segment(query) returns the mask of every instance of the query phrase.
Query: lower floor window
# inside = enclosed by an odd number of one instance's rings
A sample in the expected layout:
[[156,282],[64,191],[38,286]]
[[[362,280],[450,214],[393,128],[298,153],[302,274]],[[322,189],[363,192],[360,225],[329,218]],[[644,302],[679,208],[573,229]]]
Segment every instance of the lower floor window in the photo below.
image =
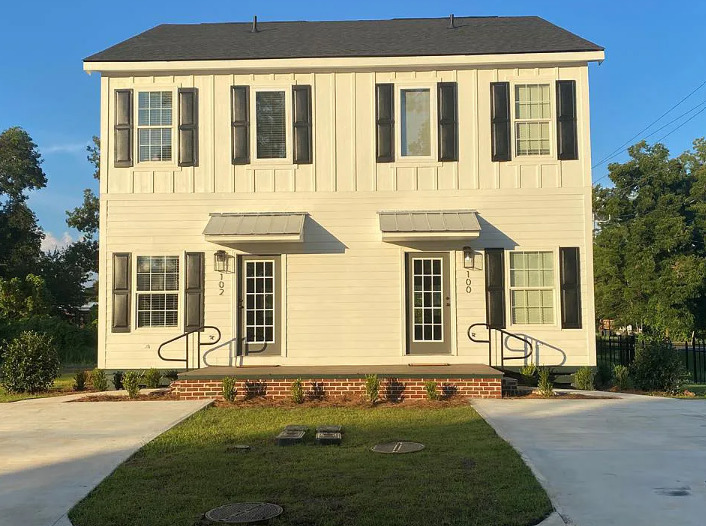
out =
[[137,256],[137,327],[173,327],[178,325],[179,260],[179,256]]
[[552,252],[534,252],[510,252],[510,296],[512,324],[554,324],[554,256]]

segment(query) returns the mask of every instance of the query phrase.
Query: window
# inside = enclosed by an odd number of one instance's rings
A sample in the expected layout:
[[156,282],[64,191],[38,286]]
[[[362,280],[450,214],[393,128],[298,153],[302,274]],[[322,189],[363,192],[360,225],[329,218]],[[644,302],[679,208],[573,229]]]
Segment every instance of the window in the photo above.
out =
[[137,256],[137,327],[173,327],[178,325],[179,256]]
[[554,289],[555,285],[554,274],[554,254],[550,252],[510,252],[510,292],[512,324],[554,324]]
[[414,303],[413,307],[414,325],[413,342],[438,342],[443,340],[443,323],[442,290],[443,274],[441,258],[413,258],[413,287]]
[[401,155],[412,157],[427,157],[431,155],[431,96],[430,89],[402,89],[400,95],[401,139]]
[[261,159],[281,159],[286,158],[286,97],[284,91],[258,91],[256,95],[256,158]]
[[245,260],[245,292],[246,296],[245,307],[245,319],[246,341],[250,343],[275,343],[275,262],[271,260]]
[[172,91],[160,91],[158,92],[138,92],[138,138],[139,162],[156,161],[172,161]]
[[526,84],[515,86],[515,124],[516,156],[531,155],[550,155],[550,125],[551,119],[550,86],[546,84]]

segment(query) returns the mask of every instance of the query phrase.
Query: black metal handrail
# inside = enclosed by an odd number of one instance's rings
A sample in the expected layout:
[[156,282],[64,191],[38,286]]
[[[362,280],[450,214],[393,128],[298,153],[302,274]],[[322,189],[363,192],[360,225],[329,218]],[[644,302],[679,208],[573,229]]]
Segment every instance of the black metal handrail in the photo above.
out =
[[[200,368],[201,358],[200,350],[202,346],[210,346],[219,343],[222,335],[220,330],[217,326],[205,325],[185,332],[160,344],[157,353],[160,359],[164,361],[180,362],[184,362],[186,371],[189,371],[189,335],[196,333],[197,337],[196,352],[197,350],[197,368]],[[162,354],[162,349],[167,345],[182,338],[185,338],[185,358],[165,358]],[[209,342],[201,342],[201,335],[204,330],[211,330],[211,329],[216,331],[218,336],[216,340]]]
[[[489,360],[489,365],[492,366],[492,345],[490,335],[493,330],[501,334],[500,353],[501,367],[504,367],[505,360],[524,360],[532,356],[533,352],[533,347],[531,341],[528,339],[500,328],[490,327],[486,322],[479,322],[469,326],[467,333],[469,340],[470,340],[476,343],[484,343],[488,344]],[[513,338],[529,346],[530,351],[522,356],[518,356],[504,357],[504,349],[505,345],[502,337],[503,335]],[[477,339],[472,331],[476,327],[480,327],[481,326],[485,327],[488,331],[488,340]]]

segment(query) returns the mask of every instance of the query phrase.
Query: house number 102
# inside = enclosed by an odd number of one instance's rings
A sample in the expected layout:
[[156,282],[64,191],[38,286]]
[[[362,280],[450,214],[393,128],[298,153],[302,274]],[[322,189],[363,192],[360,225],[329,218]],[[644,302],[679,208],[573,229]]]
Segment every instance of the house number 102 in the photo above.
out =
[[220,277],[220,279],[218,283],[219,292],[218,295],[220,296],[224,294],[225,285],[224,280],[223,274],[221,272]]
[[466,293],[470,294],[472,292],[472,288],[471,286],[472,282],[470,276],[470,271],[467,270],[466,286]]

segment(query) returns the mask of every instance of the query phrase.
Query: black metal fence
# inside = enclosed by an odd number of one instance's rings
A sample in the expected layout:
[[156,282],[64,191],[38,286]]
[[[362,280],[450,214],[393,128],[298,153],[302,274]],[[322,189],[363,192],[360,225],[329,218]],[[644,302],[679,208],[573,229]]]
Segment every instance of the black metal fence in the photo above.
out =
[[[616,365],[629,366],[634,359],[636,346],[646,344],[633,336],[601,336],[597,337],[597,364],[607,364],[611,369]],[[685,367],[691,373],[692,383],[706,383],[706,340],[694,340],[689,342],[669,342],[673,349],[682,355]]]

